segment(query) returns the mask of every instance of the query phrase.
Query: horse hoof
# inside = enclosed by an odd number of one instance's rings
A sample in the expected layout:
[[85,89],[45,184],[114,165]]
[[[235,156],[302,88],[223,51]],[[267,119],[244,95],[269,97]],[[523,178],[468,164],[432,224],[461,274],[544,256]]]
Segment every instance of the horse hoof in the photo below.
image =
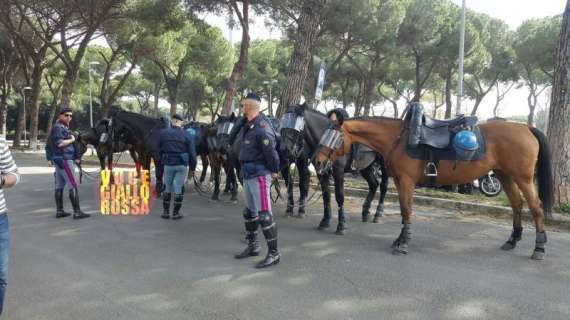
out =
[[345,230],[343,229],[337,229],[335,233],[337,235],[345,235]]
[[330,223],[328,222],[321,222],[317,228],[317,230],[321,231],[326,229],[330,227]]
[[516,243],[512,243],[508,241],[506,242],[501,246],[501,250],[503,250],[507,251],[512,250],[516,247]]
[[213,195],[211,198],[211,200],[216,201],[218,201],[219,200],[219,196],[217,195]]
[[298,214],[305,214],[305,208],[303,207],[299,207],[298,212]]
[[305,215],[303,213],[299,213],[293,216],[298,219],[303,219]]
[[293,207],[287,206],[286,213],[288,214],[293,213]]
[[369,216],[367,215],[363,215],[362,218],[362,222],[368,222],[369,218]]
[[383,216],[379,215],[381,216],[376,216],[374,217],[372,222],[375,223],[379,223],[379,219]]
[[401,256],[402,255],[407,255],[408,253],[408,249],[406,245],[406,247],[402,246],[398,246],[393,249],[392,254],[395,255]]
[[545,252],[535,250],[531,256],[531,259],[534,260],[544,260],[545,256]]

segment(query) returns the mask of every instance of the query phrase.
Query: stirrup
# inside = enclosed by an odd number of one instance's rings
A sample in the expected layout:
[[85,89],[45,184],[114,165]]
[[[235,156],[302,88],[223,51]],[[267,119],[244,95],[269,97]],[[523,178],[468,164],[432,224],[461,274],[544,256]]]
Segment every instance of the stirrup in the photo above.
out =
[[425,168],[424,175],[430,177],[437,177],[438,175],[438,171],[436,166],[434,162],[428,162]]

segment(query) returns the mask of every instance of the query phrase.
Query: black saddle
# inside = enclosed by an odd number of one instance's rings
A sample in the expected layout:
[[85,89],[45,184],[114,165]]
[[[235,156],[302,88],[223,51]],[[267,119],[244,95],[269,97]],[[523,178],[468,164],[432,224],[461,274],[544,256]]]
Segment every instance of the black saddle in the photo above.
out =
[[408,145],[413,148],[423,144],[434,148],[441,149],[447,148],[450,144],[451,138],[458,132],[462,130],[471,130],[477,123],[478,119],[474,116],[467,116],[461,115],[453,119],[445,120],[440,120],[432,118],[424,113],[423,107],[420,103],[415,103],[410,106],[406,119],[406,123],[409,130]]
[[[462,115],[450,120],[438,120],[430,117],[423,113],[423,107],[418,103],[414,103],[410,107],[405,119],[405,124],[409,131],[406,148],[406,152],[411,158],[427,161],[425,175],[431,178],[428,186],[435,186],[435,177],[438,175],[437,168],[439,160],[462,161],[469,161],[480,160],[485,156],[486,150],[486,142],[484,137],[477,124],[477,117]],[[479,144],[479,148],[473,152],[464,154],[457,154],[453,147],[451,146],[451,142],[456,133],[463,130],[467,130],[472,131],[475,135]]]

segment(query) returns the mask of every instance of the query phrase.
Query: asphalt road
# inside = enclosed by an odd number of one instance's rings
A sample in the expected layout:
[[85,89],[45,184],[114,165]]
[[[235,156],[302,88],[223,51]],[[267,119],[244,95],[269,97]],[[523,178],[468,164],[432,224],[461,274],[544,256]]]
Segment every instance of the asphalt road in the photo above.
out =
[[[359,223],[359,210],[350,210],[350,230],[346,236],[334,236],[334,229],[320,233],[314,229],[320,218],[320,204],[314,207],[306,219],[282,218],[283,207],[277,208],[282,263],[268,270],[258,271],[252,267],[259,258],[236,262],[231,256],[242,249],[242,205],[225,202],[211,202],[192,191],[185,198],[183,210],[187,217],[177,222],[160,220],[160,203],[155,203],[150,216],[103,216],[97,213],[96,186],[93,182],[82,184],[80,191],[83,209],[94,214],[92,218],[80,221],[54,219],[52,192],[53,178],[42,161],[30,160],[30,156],[16,155],[18,164],[26,174],[19,185],[7,194],[12,237],[9,283],[4,318],[29,320],[128,319],[570,319],[570,237],[568,233],[550,232],[546,260],[541,262],[529,260],[534,244],[534,230],[526,228],[522,241],[514,252],[502,252],[499,248],[510,233],[509,221],[457,218],[454,213],[431,210],[418,211],[413,226],[413,239],[408,256],[393,256],[388,248],[399,231],[399,218],[395,204],[388,205],[388,213],[379,224]],[[358,206],[360,199],[351,199],[351,205]]]

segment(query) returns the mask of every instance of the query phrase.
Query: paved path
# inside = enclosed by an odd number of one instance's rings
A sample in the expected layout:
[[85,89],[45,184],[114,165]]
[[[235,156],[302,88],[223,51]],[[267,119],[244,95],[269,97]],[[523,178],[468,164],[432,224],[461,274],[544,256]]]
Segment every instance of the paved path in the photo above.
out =
[[[316,205],[307,219],[278,218],[282,263],[271,270],[257,271],[253,267],[258,258],[237,262],[231,255],[243,248],[242,237],[241,204],[210,202],[191,191],[183,206],[187,218],[177,222],[160,220],[157,202],[151,215],[144,217],[118,217],[97,215],[96,184],[82,184],[80,193],[84,210],[94,213],[93,218],[84,221],[56,220],[53,213],[52,176],[41,162],[17,155],[18,163],[26,173],[20,185],[8,193],[12,235],[12,251],[5,319],[35,320],[122,319],[446,319],[570,319],[570,234],[550,231],[547,260],[539,262],[529,260],[534,241],[534,230],[527,229],[517,251],[505,253],[498,249],[510,232],[509,222],[492,223],[487,220],[461,219],[448,212],[419,211],[413,225],[413,241],[410,254],[405,257],[391,256],[389,245],[399,231],[399,219],[395,205],[388,205],[388,214],[380,224],[360,224],[358,211],[350,211],[350,232],[345,236],[335,236],[332,231],[318,232],[313,228],[318,224],[321,209]],[[361,199],[351,199],[351,205],[358,205]]]

